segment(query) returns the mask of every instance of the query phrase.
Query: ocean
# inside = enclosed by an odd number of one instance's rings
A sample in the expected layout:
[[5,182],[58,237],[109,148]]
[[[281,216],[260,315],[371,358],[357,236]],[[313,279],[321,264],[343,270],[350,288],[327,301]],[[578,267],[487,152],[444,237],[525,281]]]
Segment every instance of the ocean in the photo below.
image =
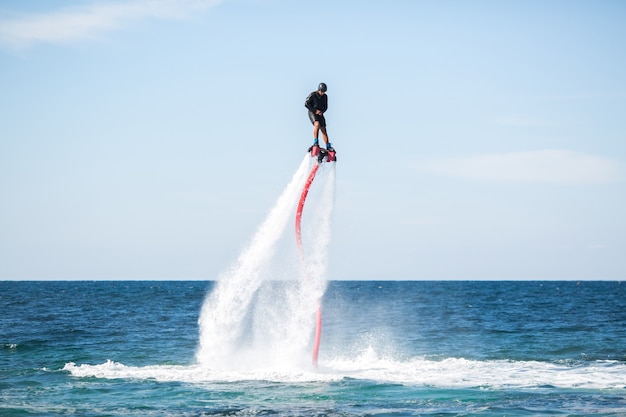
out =
[[[221,300],[222,308],[207,309],[207,304],[217,305],[221,286],[213,281],[1,281],[0,286],[0,416],[500,416],[626,416],[626,285],[619,282],[371,281],[328,281],[320,301],[323,321],[318,365],[311,364],[315,319],[295,320],[293,295],[302,291],[301,283],[286,281],[261,281],[246,304]],[[237,321],[228,322],[226,317],[210,321],[221,311]]]

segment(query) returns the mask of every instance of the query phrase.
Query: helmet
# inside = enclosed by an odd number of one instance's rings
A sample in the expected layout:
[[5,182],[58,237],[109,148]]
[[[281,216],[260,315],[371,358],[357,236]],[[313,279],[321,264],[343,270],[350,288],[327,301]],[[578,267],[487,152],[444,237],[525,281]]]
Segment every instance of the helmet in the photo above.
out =
[[327,90],[327,85],[324,83],[320,83],[318,87],[318,91],[326,92]]

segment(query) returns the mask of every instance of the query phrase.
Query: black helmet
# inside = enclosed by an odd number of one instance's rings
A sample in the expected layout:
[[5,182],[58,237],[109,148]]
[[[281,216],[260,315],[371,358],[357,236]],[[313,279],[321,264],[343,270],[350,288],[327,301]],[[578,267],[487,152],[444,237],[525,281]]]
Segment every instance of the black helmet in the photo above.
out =
[[318,87],[318,91],[326,92],[327,90],[327,85],[324,83],[320,83]]

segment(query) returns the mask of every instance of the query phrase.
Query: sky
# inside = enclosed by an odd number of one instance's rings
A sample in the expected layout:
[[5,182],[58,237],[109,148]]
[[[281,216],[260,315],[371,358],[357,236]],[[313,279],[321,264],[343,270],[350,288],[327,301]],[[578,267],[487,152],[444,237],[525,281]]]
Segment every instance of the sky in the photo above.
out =
[[214,279],[237,258],[290,179],[314,138],[303,100],[322,81],[329,86],[328,132],[338,156],[335,207],[327,278],[338,280],[624,280],[626,271],[626,2],[605,0],[492,1],[414,0],[369,1],[227,0],[5,0],[0,3],[0,280]]

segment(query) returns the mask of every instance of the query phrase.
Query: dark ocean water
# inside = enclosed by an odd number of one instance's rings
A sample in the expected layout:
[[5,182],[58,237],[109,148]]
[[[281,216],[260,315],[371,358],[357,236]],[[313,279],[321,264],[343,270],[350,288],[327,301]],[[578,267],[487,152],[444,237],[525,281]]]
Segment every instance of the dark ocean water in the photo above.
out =
[[[323,301],[323,327],[319,366],[264,364],[264,350],[257,351],[255,366],[224,366],[214,369],[198,364],[199,313],[213,282],[0,282],[0,416],[80,415],[85,416],[326,416],[626,416],[626,284],[612,282],[367,282],[329,282]],[[273,303],[279,303],[288,283],[266,283],[277,290]]]

